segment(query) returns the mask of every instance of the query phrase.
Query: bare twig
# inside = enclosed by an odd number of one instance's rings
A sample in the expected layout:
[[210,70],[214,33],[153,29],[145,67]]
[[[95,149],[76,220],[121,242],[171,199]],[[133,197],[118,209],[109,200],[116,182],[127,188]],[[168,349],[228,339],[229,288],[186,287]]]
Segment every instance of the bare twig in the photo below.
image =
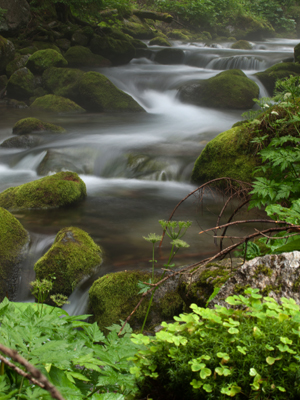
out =
[[[21,356],[16,351],[6,347],[0,343],[0,351],[13,360],[18,363],[24,366],[30,374],[20,374],[25,377],[34,383],[37,384],[49,392],[52,398],[59,400],[65,400],[59,392],[38,369],[37,369],[25,359]],[[14,369],[18,374],[20,369],[16,367]],[[0,359],[3,360],[3,357]]]
[[31,376],[31,375],[25,372],[18,367],[14,364],[7,360],[4,356],[0,355],[0,358],[1,362],[2,362],[8,366],[20,375],[31,381],[32,383],[37,385],[41,387],[42,388],[44,388],[44,385],[42,384]]

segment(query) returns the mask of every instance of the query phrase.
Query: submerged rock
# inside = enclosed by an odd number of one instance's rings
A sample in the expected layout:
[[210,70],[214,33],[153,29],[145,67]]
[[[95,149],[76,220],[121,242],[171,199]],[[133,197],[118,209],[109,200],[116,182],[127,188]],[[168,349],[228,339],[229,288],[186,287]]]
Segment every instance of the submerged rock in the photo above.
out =
[[41,132],[45,132],[45,131],[57,133],[63,133],[67,131],[64,128],[57,126],[53,124],[43,122],[37,118],[33,118],[29,117],[30,118],[25,118],[20,120],[14,125],[13,130],[13,134],[18,135],[22,135],[31,133],[36,132],[34,133]]
[[19,277],[19,265],[26,255],[30,238],[29,235],[18,220],[11,214],[3,208],[0,207],[0,272],[1,276],[0,285],[0,299],[1,302],[6,295],[11,300],[15,300]]
[[73,101],[63,97],[50,94],[38,98],[32,103],[30,107],[34,109],[45,111],[55,112],[62,113],[82,113],[86,111]]
[[67,60],[70,67],[107,67],[111,65],[110,61],[102,56],[97,54],[93,54],[91,50],[85,47],[81,46],[74,46],[69,48],[65,55],[65,59]]
[[[131,313],[140,300],[141,296],[138,285],[138,281],[148,282],[151,274],[150,273],[135,271],[126,271],[109,274],[102,277],[95,281],[89,292],[89,299],[90,309],[101,330],[106,331],[106,328],[115,323],[119,323],[120,319],[125,320],[127,316]],[[167,320],[183,311],[183,302],[177,291],[177,282],[170,279],[165,286],[160,286],[155,293],[153,302],[146,326],[146,330],[152,328],[163,320]],[[136,330],[141,329],[151,295],[148,295],[131,319],[130,322],[131,327]],[[154,279],[159,280],[159,275]]]
[[86,188],[85,184],[76,173],[67,171],[68,172],[60,172],[54,175],[49,176],[15,187],[8,188],[4,192],[0,193],[0,207],[2,207],[10,210],[31,209],[47,209],[60,207],[70,205],[79,201],[86,197]]
[[59,231],[52,246],[46,254],[36,262],[34,269],[36,273],[36,278],[41,280],[44,279],[51,279],[54,275],[53,288],[51,294],[61,294],[69,296],[80,281],[85,277],[93,274],[102,262],[102,253],[101,249],[91,238],[86,232],[78,228],[70,227]]
[[213,307],[216,305],[230,307],[224,300],[229,296],[237,294],[243,294],[245,289],[249,287],[258,288],[261,294],[265,296],[270,296],[280,303],[281,297],[292,298],[300,305],[300,251],[296,251],[288,253],[284,253],[277,255],[267,255],[262,257],[258,257],[244,263],[222,287],[217,296],[210,302],[209,307]]
[[52,49],[47,49],[45,50],[40,50],[31,55],[28,60],[26,65],[28,69],[35,74],[42,74],[47,68],[52,67],[66,67],[68,64],[67,60],[59,53]]
[[24,67],[19,69],[12,74],[8,82],[7,87],[7,94],[9,98],[20,100],[24,100],[34,95],[35,85],[35,77],[28,68]]
[[248,109],[254,105],[253,99],[258,97],[259,93],[259,88],[257,84],[250,79],[240,70],[236,69],[232,69],[220,73],[209,79],[190,84],[183,85],[178,94],[179,99],[183,102],[199,106],[203,106],[219,108]]

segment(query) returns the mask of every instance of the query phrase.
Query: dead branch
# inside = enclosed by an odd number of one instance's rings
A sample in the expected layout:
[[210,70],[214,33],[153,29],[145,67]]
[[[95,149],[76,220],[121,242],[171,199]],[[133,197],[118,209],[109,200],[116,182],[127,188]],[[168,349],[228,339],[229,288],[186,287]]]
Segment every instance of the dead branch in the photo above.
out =
[[261,235],[262,236],[268,239],[269,240],[274,240],[285,239],[289,239],[291,237],[295,236],[299,236],[299,233],[296,233],[291,235],[276,237],[272,236],[268,236],[264,234],[260,231],[257,229],[255,229],[255,231],[260,233]]
[[[26,374],[25,372],[25,376],[23,370],[21,375],[28,379],[35,384],[36,384],[49,392],[52,398],[59,400],[65,400],[59,392],[38,369],[37,369],[25,359],[21,356],[16,351],[6,347],[0,343],[0,351],[10,358],[14,361],[24,366],[30,374]],[[1,360],[7,364],[7,360],[3,357],[1,357]],[[20,369],[16,366],[14,369],[19,374]]]

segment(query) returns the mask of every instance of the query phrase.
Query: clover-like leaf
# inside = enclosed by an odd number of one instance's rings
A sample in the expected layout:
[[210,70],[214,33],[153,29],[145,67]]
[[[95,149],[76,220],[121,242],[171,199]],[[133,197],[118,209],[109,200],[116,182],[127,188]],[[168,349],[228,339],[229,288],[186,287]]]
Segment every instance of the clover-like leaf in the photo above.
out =
[[201,379],[206,379],[207,377],[211,375],[212,371],[208,368],[204,368],[200,371],[200,375]]

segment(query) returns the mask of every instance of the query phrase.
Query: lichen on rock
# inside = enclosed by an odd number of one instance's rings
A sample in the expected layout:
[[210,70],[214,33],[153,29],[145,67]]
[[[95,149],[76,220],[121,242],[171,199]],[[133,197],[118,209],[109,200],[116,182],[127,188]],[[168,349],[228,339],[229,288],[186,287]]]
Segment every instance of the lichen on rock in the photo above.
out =
[[46,254],[37,261],[34,267],[36,274],[36,278],[40,280],[45,279],[51,280],[55,277],[51,294],[61,294],[69,296],[80,281],[84,278],[93,274],[102,262],[102,250],[85,231],[75,227],[68,227],[59,231],[52,246]]
[[10,210],[31,209],[45,209],[61,207],[70,205],[83,199],[86,197],[86,188],[85,184],[76,173],[67,171],[68,172],[61,172],[15,187],[8,188],[0,194],[0,207],[2,207]]

